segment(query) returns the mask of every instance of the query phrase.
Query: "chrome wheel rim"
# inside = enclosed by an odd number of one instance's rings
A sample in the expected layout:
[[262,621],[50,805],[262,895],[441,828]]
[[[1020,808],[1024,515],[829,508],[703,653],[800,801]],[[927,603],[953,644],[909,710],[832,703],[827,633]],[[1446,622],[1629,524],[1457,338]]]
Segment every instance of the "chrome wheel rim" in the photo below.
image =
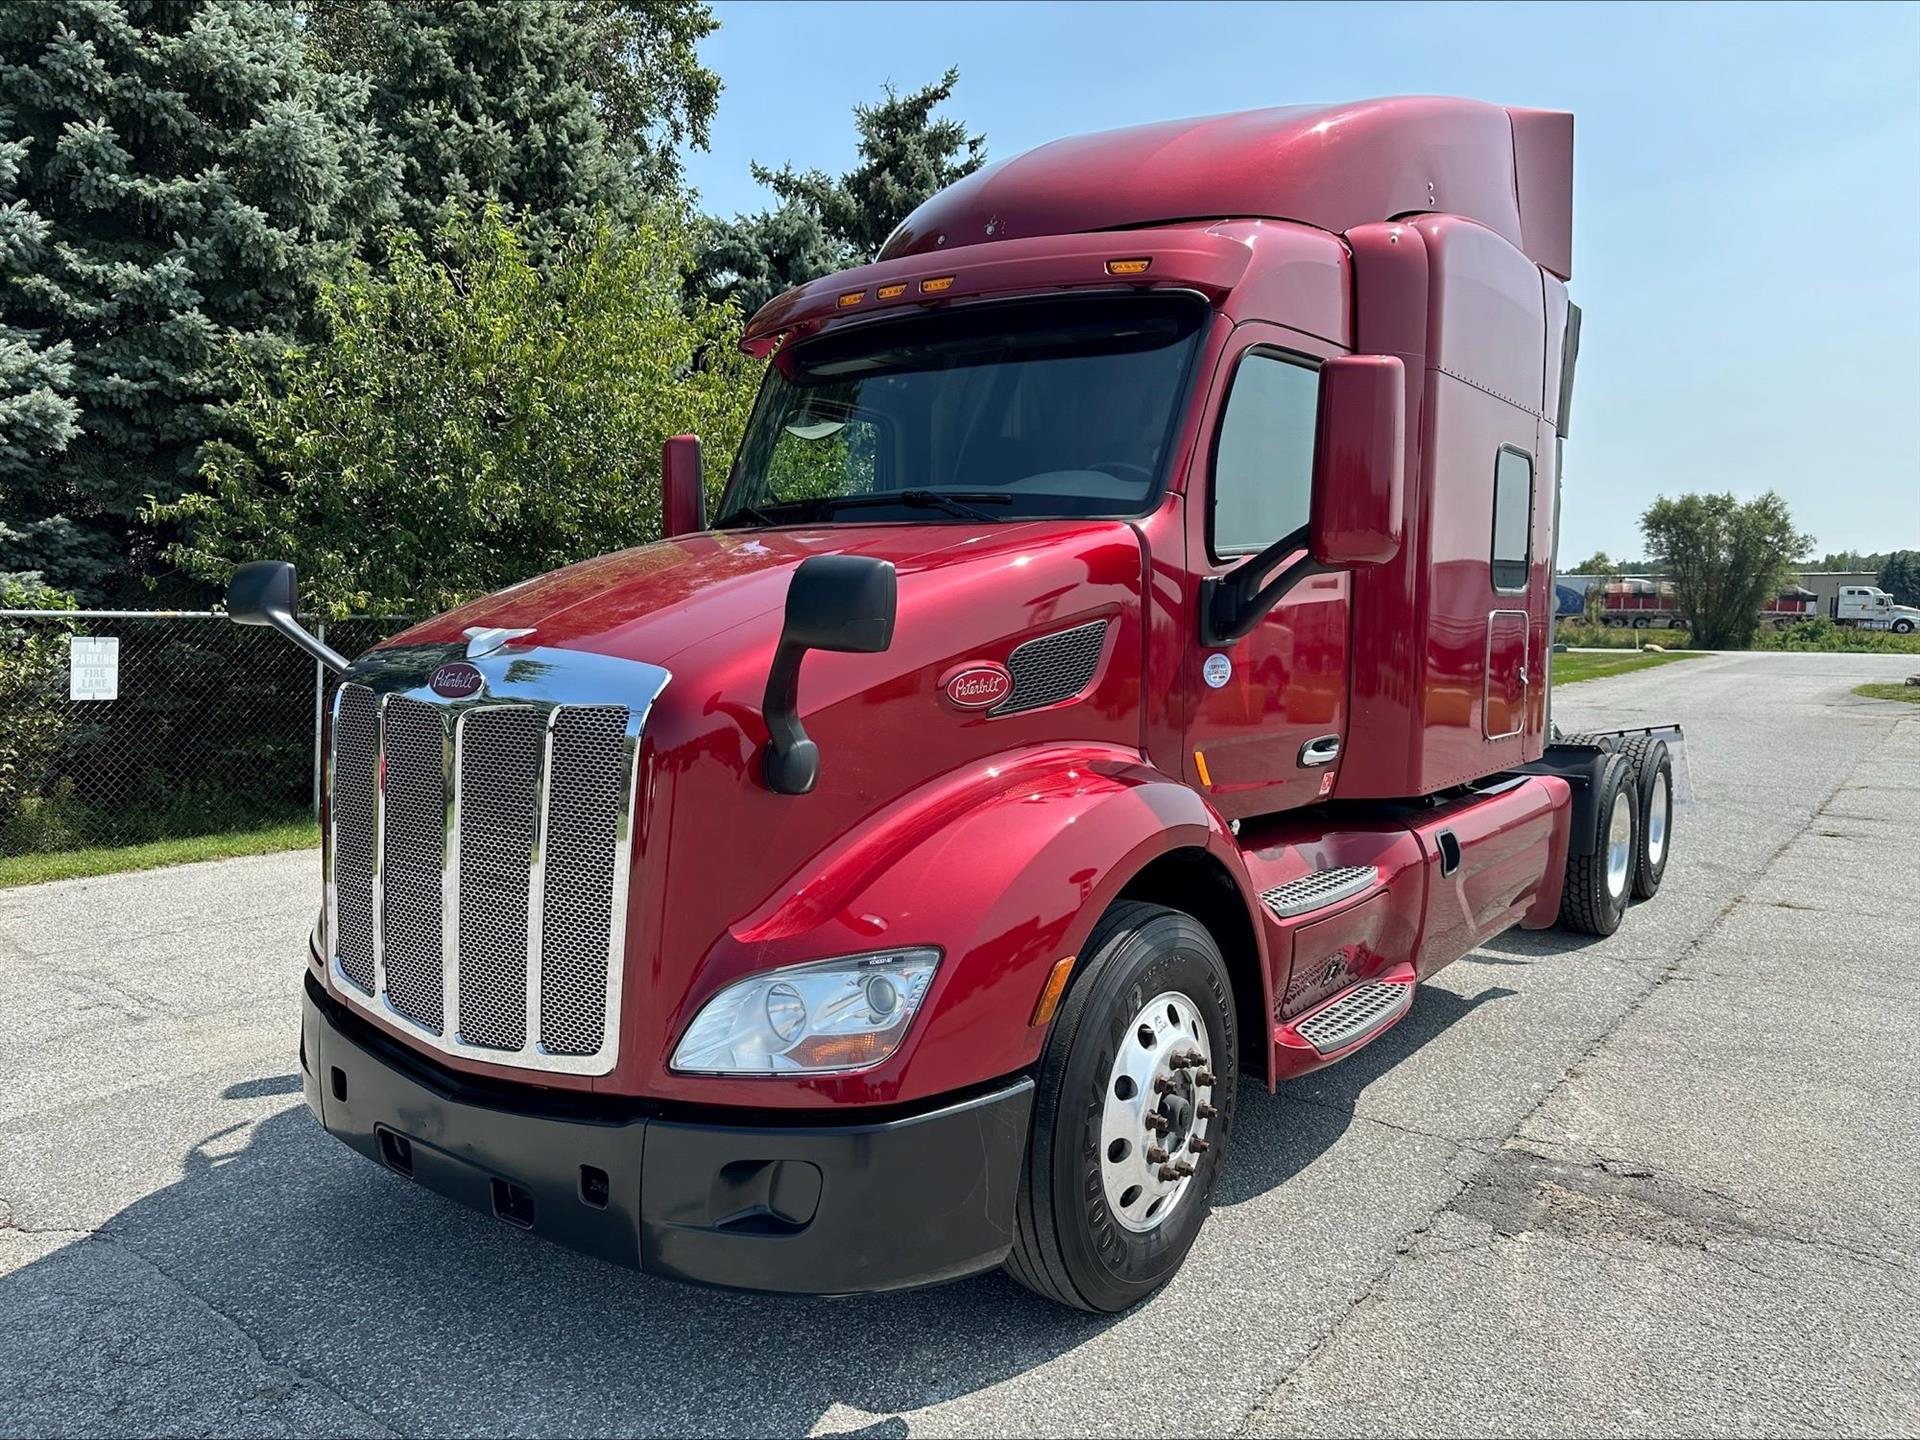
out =
[[1607,873],[1607,886],[1610,895],[1616,898],[1624,896],[1633,862],[1634,808],[1631,795],[1622,794],[1617,797],[1608,832]]
[[1213,1082],[1208,1031],[1197,1007],[1185,994],[1164,991],[1142,1006],[1123,1034],[1107,1081],[1100,1135],[1101,1177],[1108,1210],[1118,1225],[1135,1233],[1148,1233],[1164,1225],[1185,1197],[1208,1143]]
[[1666,773],[1656,774],[1649,799],[1648,832],[1648,854],[1650,863],[1656,867],[1662,863],[1666,849],[1669,818],[1669,782]]

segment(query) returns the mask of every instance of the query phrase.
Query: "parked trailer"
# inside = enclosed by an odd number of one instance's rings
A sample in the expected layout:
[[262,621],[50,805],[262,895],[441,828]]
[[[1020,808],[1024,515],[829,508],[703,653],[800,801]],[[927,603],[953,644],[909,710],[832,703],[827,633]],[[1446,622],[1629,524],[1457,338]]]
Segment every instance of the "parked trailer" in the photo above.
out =
[[1514,924],[1608,933],[1661,883],[1671,832],[1671,762],[1657,734],[1547,738],[1553,539],[1580,314],[1570,301],[1572,117],[1447,99],[1397,99],[1174,122],[1062,141],[960,181],[913,212],[872,263],[788,291],[751,319],[741,344],[770,363],[748,431],[711,521],[691,436],[666,445],[663,541],[582,563],[432,619],[347,665],[297,628],[289,566],[243,566],[229,600],[236,620],[275,625],[345,672],[329,721],[323,908],[309,948],[300,1052],[307,1102],[329,1132],[389,1169],[535,1233],[670,1277],[758,1289],[845,1294],[939,1281],[999,1266],[1061,1303],[1117,1312],[1166,1282],[1194,1243],[1234,1144],[1238,1086],[1298,1077],[1374,1044],[1416,1004],[1417,983]]

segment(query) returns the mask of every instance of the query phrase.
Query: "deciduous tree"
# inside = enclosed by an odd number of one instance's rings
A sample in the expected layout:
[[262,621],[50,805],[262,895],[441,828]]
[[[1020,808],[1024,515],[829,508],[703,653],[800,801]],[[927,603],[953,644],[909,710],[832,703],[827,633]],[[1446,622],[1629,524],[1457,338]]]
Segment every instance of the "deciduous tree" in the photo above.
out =
[[1898,604],[1920,607],[1920,550],[1899,550],[1891,553],[1880,568],[1877,577],[1878,586],[1888,592]]
[[735,311],[683,298],[691,245],[684,216],[662,208],[629,228],[602,223],[565,243],[542,268],[498,208],[448,221],[430,244],[399,235],[387,274],[364,273],[322,294],[323,340],[271,363],[236,356],[247,443],[209,447],[208,490],[164,507],[160,518],[189,527],[170,557],[194,575],[222,582],[242,559],[291,558],[301,567],[303,601],[319,611],[424,614],[575,561],[658,538],[660,449],[669,434],[693,429],[707,441],[710,476],[723,475],[744,425],[760,368],[728,343],[739,325]]
[[1812,548],[1813,538],[1796,530],[1784,498],[1771,491],[1745,503],[1729,493],[1659,497],[1640,519],[1650,554],[1675,585],[1677,607],[1697,646],[1708,649],[1741,648],[1750,643],[1759,623],[1760,608],[1792,578],[1792,565]]

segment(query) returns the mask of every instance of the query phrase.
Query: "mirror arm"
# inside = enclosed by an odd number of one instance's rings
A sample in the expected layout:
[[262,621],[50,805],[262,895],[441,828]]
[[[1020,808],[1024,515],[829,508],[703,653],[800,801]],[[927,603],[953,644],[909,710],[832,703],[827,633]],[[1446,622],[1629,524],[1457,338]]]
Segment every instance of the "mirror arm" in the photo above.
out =
[[1288,554],[1301,548],[1303,540],[1297,531],[1262,550],[1225,577],[1210,577],[1201,584],[1201,638],[1203,645],[1218,646],[1232,643],[1248,635],[1263,616],[1301,581],[1315,575],[1334,573],[1334,568],[1316,562],[1310,549],[1292,564],[1285,567],[1263,585],[1256,585],[1257,580]]
[[783,638],[777,647],[769,670],[762,708],[770,736],[764,754],[765,781],[774,793],[796,795],[809,793],[818,779],[818,747],[807,735],[797,710],[799,665],[808,647]]
[[300,625],[294,617],[283,610],[277,608],[267,612],[265,617],[268,625],[336,674],[343,673],[348,667],[350,662]]

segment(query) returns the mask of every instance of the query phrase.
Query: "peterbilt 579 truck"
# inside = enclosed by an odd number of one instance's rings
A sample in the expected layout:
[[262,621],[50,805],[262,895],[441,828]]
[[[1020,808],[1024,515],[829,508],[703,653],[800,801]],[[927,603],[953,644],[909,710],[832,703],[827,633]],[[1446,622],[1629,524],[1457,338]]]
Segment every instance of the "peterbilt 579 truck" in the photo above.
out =
[[1234,1146],[1236,1094],[1333,1064],[1378,1040],[1418,1002],[1418,982],[1512,925],[1608,933],[1661,882],[1672,824],[1672,762],[1655,733],[1548,738],[1555,512],[1580,318],[1570,302],[1572,124],[1570,115],[1421,97],[1170,122],[1058,142],[968,177],[916,209],[871,264],[792,289],[751,318],[741,345],[769,362],[756,410],[710,519],[693,438],[666,446],[662,540],[536,578],[415,627],[348,665],[299,628],[291,566],[244,565],[229,592],[234,619],[274,625],[345,672],[327,720],[322,910],[311,939],[299,1053],[308,1104],[331,1134],[412,1181],[604,1259],[719,1286],[843,1294],[940,1281],[998,1267],[1061,1303],[1114,1312],[1166,1282],[1193,1243]]

